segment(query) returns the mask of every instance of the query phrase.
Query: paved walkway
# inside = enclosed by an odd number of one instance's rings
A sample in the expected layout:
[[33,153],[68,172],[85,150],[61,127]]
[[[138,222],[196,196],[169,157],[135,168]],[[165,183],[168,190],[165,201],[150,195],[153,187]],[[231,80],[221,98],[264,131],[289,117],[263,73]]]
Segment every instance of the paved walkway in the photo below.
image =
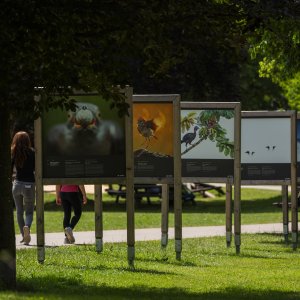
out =
[[[281,185],[244,185],[240,187],[243,188],[252,188],[259,189],[276,190],[281,191]],[[47,192],[54,193],[55,191],[55,185],[44,185],[44,191]],[[89,193],[93,194],[94,192],[94,185],[85,185],[86,192]],[[219,183],[211,183],[212,185],[225,187],[225,184]],[[105,189],[109,186],[105,185],[102,185],[102,191],[105,192]],[[289,188],[290,191],[290,185],[288,188]]]
[[[202,226],[200,227],[184,227],[182,230],[183,239],[188,238],[197,238],[215,236],[226,236],[225,226]],[[274,224],[263,224],[241,225],[241,234],[250,233],[283,233],[283,227],[282,223],[278,223]],[[161,240],[161,228],[149,228],[147,229],[135,229],[135,240],[140,241]],[[127,230],[105,230],[103,233],[103,242],[105,243],[126,242],[127,236]],[[46,246],[51,247],[60,246],[64,245],[64,235],[63,231],[58,233],[45,233],[45,242]],[[75,244],[95,244],[95,231],[81,232],[76,232],[75,230],[74,235],[76,240]],[[36,234],[32,234],[32,240],[29,246],[20,245],[21,236],[16,234],[16,242],[17,248],[28,248],[36,246]],[[243,186],[241,187],[248,188],[281,190],[281,186],[260,186],[255,185],[251,186]],[[55,192],[55,186],[51,185],[47,185],[43,187],[45,192]],[[85,185],[86,191],[89,193],[94,193],[94,185]],[[169,239],[174,239],[174,228],[169,228]],[[106,186],[103,186],[103,192],[104,190]]]
[[[226,236],[225,226],[202,226],[200,227],[184,227],[182,231],[183,239],[190,238],[196,238],[216,236]],[[283,233],[283,226],[280,222],[275,224],[260,224],[242,225],[241,230],[241,234],[252,233]],[[139,241],[161,240],[161,228],[149,228],[147,229],[135,229],[135,240]],[[127,236],[126,230],[105,230],[103,233],[103,243],[109,243],[126,242]],[[95,244],[95,231],[79,232],[74,231],[74,235],[76,240],[75,244]],[[64,245],[64,233],[45,233],[45,245],[49,247],[61,246]],[[17,248],[30,248],[36,246],[36,234],[32,234],[32,240],[29,246],[20,245],[21,236],[16,234],[16,242]],[[174,239],[174,228],[169,228],[169,239]]]

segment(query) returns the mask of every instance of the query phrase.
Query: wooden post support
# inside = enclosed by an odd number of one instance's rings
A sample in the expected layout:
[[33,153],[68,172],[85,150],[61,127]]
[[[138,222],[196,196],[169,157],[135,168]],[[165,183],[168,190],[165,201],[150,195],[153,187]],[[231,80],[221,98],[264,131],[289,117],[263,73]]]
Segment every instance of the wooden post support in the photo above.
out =
[[35,156],[35,173],[36,195],[36,221],[37,243],[37,258],[39,263],[43,263],[45,259],[45,243],[44,220],[44,196],[42,176],[42,143],[41,139],[42,135],[41,131],[42,129],[41,122],[41,118],[34,121],[34,130]]
[[102,252],[103,250],[103,211],[102,192],[102,185],[95,185],[94,188],[94,195],[95,199],[94,200],[95,220],[95,235],[96,251],[98,252]]
[[128,263],[130,267],[134,267],[135,249],[135,237],[134,214],[134,169],[133,146],[133,125],[132,92],[132,88],[126,86],[125,92],[126,96],[126,100],[129,106],[128,111],[128,116],[125,117],[125,125],[126,147],[126,200],[127,222],[127,229]]
[[173,136],[174,150],[174,210],[175,232],[175,245],[176,259],[179,260],[181,259],[182,245],[182,192],[181,169],[181,143],[180,145],[181,138],[180,133],[181,135],[180,120],[181,120],[180,115],[180,95],[177,96],[177,101],[174,102],[174,108],[173,112],[174,120],[174,138]]
[[235,239],[236,253],[238,254],[240,253],[241,237],[241,115],[240,104],[238,104],[235,109],[234,132],[234,231]]
[[289,227],[289,220],[288,201],[288,184],[284,185],[282,185],[282,204],[283,222],[283,233],[285,242],[288,243]]
[[169,194],[168,190],[169,188],[168,184],[162,184],[162,200],[161,209],[162,213],[161,218],[162,216],[161,225],[161,233],[162,231],[161,240],[161,246],[162,248],[166,248],[168,243],[168,223],[169,217],[168,219],[169,207]]
[[297,116],[295,110],[291,118],[291,211],[292,233],[292,239],[293,249],[295,250],[297,249],[298,239],[298,212],[297,189],[297,147],[296,136],[297,120]]
[[226,223],[226,241],[227,247],[230,247],[232,239],[232,185],[233,179],[232,177],[228,177],[227,179],[226,186],[226,201],[225,205]]

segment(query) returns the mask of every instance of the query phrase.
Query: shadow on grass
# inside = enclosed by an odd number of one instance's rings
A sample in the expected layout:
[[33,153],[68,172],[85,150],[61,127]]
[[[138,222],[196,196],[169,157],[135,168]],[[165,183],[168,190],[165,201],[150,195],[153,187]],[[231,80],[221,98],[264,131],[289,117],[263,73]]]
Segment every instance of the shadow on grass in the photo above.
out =
[[[170,272],[147,269],[140,268],[120,267],[114,267],[113,270],[115,271],[133,273],[137,273],[141,274],[141,277],[143,274],[162,275],[176,275],[176,273],[170,271]],[[90,272],[91,271],[101,271],[110,270],[113,268],[106,267],[102,265],[100,266],[93,266],[87,265],[89,266],[82,266],[66,265],[65,264],[64,269],[69,270],[81,271],[86,269]],[[50,262],[52,263],[47,263],[48,267],[49,266],[59,267],[60,265],[61,264]]]
[[[60,299],[82,299],[83,296],[87,299],[139,299],[197,299],[216,300],[220,299],[225,300],[232,300],[236,299],[243,300],[253,299],[260,300],[272,300],[277,299],[292,300],[299,299],[300,294],[296,292],[276,291],[265,291],[251,290],[241,287],[230,287],[222,291],[200,292],[190,293],[187,289],[177,288],[158,288],[132,284],[130,287],[118,287],[112,283],[112,286],[108,286],[86,285],[83,280],[72,278],[61,278],[58,276],[48,276],[42,278],[20,279],[18,283],[18,288],[14,296],[27,299],[31,298]],[[201,286],[201,278],[199,278],[199,286]]]
[[[202,199],[197,199],[195,205],[189,202],[183,203],[182,208],[184,213],[217,213],[224,214],[225,210],[225,200],[219,198],[215,199],[204,198]],[[242,206],[243,214],[253,213],[257,213],[261,212],[263,213],[274,212],[281,212],[281,208],[273,206],[273,202],[281,202],[281,197],[279,194],[278,196],[272,197],[266,199],[248,200],[242,200]],[[152,213],[161,213],[161,203],[159,199],[155,199],[149,204],[145,201],[135,204],[135,212]],[[103,201],[103,210],[106,212],[126,212],[126,202],[121,200],[118,204],[113,199]],[[56,205],[54,198],[53,200],[47,201],[44,205],[45,211],[61,211],[61,207]],[[94,200],[88,198],[88,203],[83,207],[83,211],[94,211]],[[173,207],[170,205],[170,212],[173,212]]]
[[159,258],[147,258],[143,257],[143,258],[136,257],[135,261],[149,262],[158,263],[164,265],[174,266],[174,265],[178,266],[193,267],[198,267],[199,265],[192,262],[186,261],[187,260],[181,261],[175,261],[175,262],[172,260],[169,261],[169,257],[167,255],[163,255]]
[[[288,240],[287,242],[285,241],[283,233],[262,233],[259,235],[272,236],[278,237],[278,239],[277,241],[273,241],[265,240],[258,243],[262,244],[279,245],[285,245],[287,248],[291,246],[291,251],[295,251],[293,250],[292,249],[292,244],[293,246],[292,240],[292,236],[291,231],[288,235]],[[298,240],[297,244],[298,248],[297,246],[298,249],[300,245],[300,240]]]

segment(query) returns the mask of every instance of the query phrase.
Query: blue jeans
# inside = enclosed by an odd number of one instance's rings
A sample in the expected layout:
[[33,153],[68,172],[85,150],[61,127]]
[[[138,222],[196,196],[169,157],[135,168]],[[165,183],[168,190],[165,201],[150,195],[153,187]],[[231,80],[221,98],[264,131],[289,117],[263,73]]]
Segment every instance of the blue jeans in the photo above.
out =
[[[28,226],[30,229],[33,219],[34,208],[35,202],[35,183],[31,182],[23,182],[15,180],[12,187],[12,193],[14,200],[16,208],[17,220],[20,231],[23,237],[24,234],[23,229],[24,226]],[[25,212],[25,221],[24,218],[24,210]]]

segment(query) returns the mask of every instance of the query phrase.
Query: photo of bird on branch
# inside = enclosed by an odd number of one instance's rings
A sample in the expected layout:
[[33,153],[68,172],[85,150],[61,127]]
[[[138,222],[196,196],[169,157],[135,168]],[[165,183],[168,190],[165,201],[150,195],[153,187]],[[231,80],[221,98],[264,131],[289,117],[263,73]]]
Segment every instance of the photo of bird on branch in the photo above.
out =
[[[232,110],[214,109],[216,110],[181,110],[181,140],[182,148],[181,154],[182,156],[190,154],[192,150],[194,154],[199,156],[199,150],[206,154],[207,158],[213,155],[223,157],[233,158],[234,152],[234,143],[232,139],[233,129],[233,125],[234,111]],[[225,123],[230,127],[232,128],[226,128]]]

